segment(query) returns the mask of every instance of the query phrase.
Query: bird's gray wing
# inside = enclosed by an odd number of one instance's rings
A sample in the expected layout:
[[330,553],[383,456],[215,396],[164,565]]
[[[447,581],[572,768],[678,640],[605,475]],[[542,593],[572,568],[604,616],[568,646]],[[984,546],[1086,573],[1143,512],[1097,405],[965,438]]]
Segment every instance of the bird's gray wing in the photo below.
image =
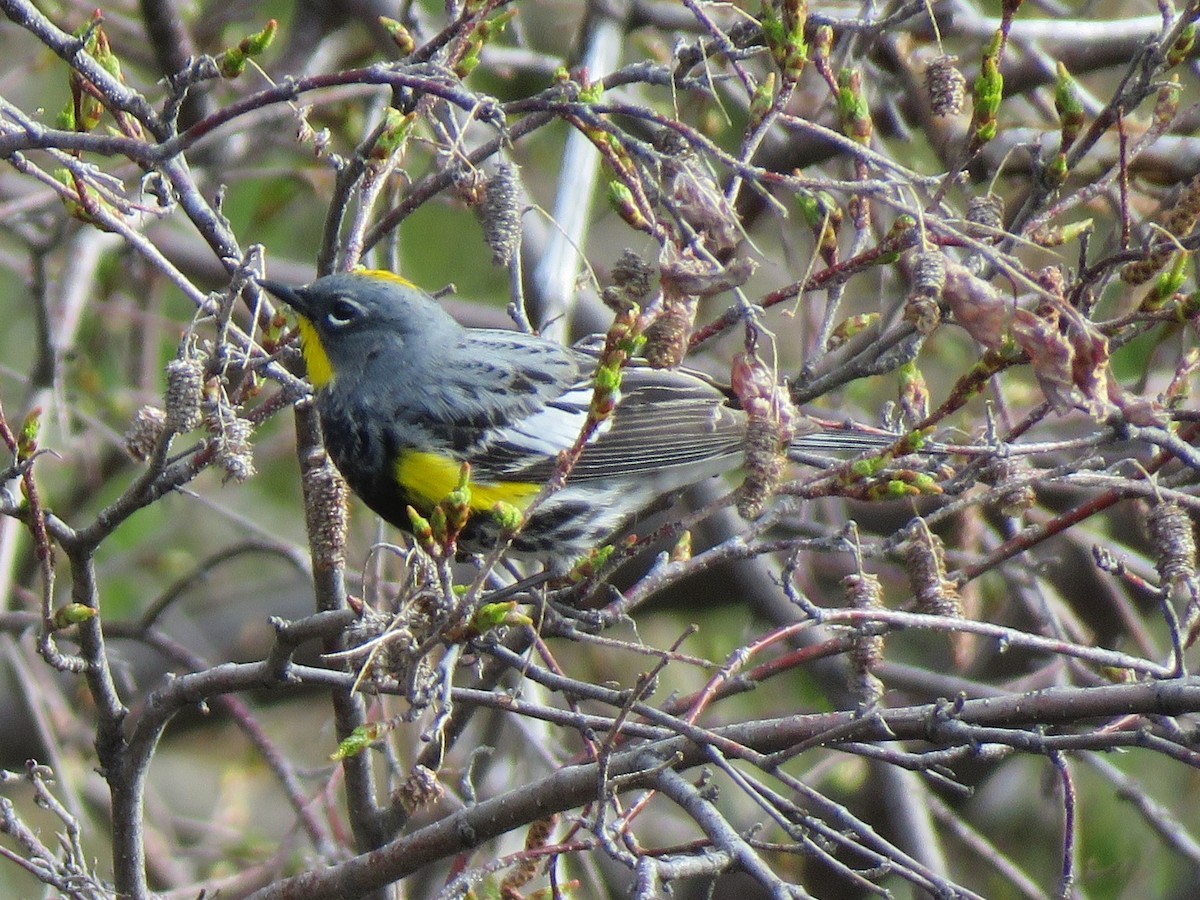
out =
[[[667,481],[685,484],[704,476],[689,477],[685,471],[697,467],[719,471],[723,461],[740,455],[745,433],[745,415],[729,405],[726,395],[707,381],[681,370],[660,370],[634,364],[624,368],[619,400],[612,415],[598,426],[570,474],[572,483],[644,475],[662,476],[674,469],[680,476],[668,476]],[[537,410],[499,430],[475,469],[481,478],[541,482],[550,477],[556,467],[559,453],[575,445],[585,424],[593,392],[590,377],[575,384]]]

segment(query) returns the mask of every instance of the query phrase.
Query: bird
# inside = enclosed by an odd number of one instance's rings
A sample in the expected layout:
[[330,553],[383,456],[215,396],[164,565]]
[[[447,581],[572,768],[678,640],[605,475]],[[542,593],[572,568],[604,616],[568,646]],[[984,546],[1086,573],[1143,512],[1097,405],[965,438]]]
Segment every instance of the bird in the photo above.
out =
[[[558,467],[561,454],[575,445],[588,419],[599,355],[522,331],[462,326],[426,292],[402,277],[384,270],[362,270],[323,276],[302,287],[259,278],[258,283],[296,313],[300,343],[327,451],[353,492],[387,523],[412,532],[411,507],[424,516],[459,485],[463,464],[469,463],[471,515],[457,538],[460,549],[481,553],[495,546],[504,529],[493,510],[499,502],[528,513],[509,549],[562,568],[620,533],[657,500],[740,466],[744,453],[749,418],[730,391],[699,372],[684,368],[654,368],[635,358],[624,366],[613,412],[596,426],[561,488],[530,508]],[[812,425],[789,445],[789,452],[879,447],[895,437],[831,431]]]

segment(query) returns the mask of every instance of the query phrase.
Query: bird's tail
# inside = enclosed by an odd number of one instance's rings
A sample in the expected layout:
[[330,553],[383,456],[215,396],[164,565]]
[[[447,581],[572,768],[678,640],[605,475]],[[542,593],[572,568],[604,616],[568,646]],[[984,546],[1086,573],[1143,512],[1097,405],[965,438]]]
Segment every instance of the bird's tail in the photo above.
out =
[[[906,437],[904,433],[896,433],[849,424],[841,425],[830,422],[820,422],[820,429],[795,437],[789,446],[788,455],[793,460],[810,464],[821,459],[821,454],[838,453],[862,453],[892,446]],[[933,454],[943,454],[955,451],[947,445],[925,440],[918,443],[905,451]]]
[[800,452],[841,451],[865,451],[889,446],[901,439],[903,435],[898,433],[857,431],[848,429],[833,429],[818,431],[796,437],[789,446],[789,450],[795,450]]

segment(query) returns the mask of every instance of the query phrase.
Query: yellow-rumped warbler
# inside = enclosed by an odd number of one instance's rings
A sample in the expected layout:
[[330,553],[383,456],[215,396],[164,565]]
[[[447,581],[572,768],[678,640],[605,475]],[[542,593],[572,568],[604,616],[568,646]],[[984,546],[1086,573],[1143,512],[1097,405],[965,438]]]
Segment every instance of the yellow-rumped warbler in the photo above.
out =
[[[387,522],[411,531],[408,505],[425,515],[459,484],[462,462],[470,463],[472,515],[460,536],[460,545],[477,551],[494,545],[501,530],[491,511],[500,500],[525,510],[555,471],[561,452],[574,446],[585,423],[592,397],[597,355],[522,332],[462,327],[427,294],[389,271],[362,271],[323,277],[302,288],[260,279],[260,284],[298,313],[301,344],[328,450],[353,491]],[[745,444],[748,417],[724,391],[699,374],[681,369],[657,369],[635,362],[625,366],[614,414],[600,424],[562,487],[535,508],[511,546],[561,566],[583,554],[620,529],[660,497],[739,466]],[[878,437],[819,431],[795,439],[792,449],[851,449],[880,444]]]

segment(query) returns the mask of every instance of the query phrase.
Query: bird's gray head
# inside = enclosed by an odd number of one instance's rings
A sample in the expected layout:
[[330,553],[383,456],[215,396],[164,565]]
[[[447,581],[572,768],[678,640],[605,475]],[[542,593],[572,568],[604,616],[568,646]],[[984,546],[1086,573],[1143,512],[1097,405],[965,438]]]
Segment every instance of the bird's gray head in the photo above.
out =
[[301,344],[310,379],[315,389],[322,389],[342,374],[359,372],[369,360],[384,351],[397,360],[415,356],[415,348],[420,347],[421,355],[457,330],[457,324],[430,296],[410,282],[390,272],[369,270],[321,277],[305,287],[293,287],[262,278],[258,283],[299,315]]

